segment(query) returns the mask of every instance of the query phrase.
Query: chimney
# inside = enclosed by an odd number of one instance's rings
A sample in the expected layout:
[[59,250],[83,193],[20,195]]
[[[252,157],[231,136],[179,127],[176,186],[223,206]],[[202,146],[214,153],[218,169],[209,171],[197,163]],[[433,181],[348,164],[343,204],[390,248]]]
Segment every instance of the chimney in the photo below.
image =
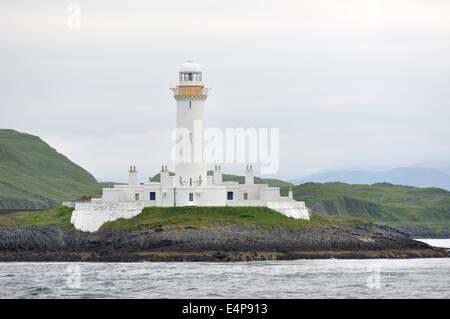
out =
[[222,184],[222,175],[221,166],[219,165],[215,165],[215,167],[213,175],[213,183],[214,185],[218,185]]
[[171,186],[170,183],[170,177],[169,172],[166,165],[162,165],[160,175],[160,182],[162,186]]
[[246,165],[245,176],[245,183],[246,185],[250,185],[254,184],[254,181],[253,168],[251,164],[250,165]]
[[128,184],[131,185],[138,185],[138,176],[136,168],[136,166],[132,165],[129,169],[128,180]]

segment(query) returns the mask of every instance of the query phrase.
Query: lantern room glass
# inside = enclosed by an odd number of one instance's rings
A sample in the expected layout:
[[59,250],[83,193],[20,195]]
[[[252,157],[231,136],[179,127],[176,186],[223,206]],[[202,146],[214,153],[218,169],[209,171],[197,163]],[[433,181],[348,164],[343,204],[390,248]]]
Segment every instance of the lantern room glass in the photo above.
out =
[[202,81],[202,74],[200,73],[187,72],[184,72],[180,73],[180,79],[179,77],[180,82],[198,82]]

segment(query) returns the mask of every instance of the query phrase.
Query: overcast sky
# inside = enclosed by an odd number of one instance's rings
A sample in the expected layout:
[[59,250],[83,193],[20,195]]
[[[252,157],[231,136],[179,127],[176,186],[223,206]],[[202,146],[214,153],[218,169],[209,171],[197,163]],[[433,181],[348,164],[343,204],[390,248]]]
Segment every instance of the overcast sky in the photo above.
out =
[[[280,127],[281,143],[280,170],[276,177],[293,178],[330,168],[379,169],[412,165],[422,162],[450,162],[450,2],[445,0],[401,1],[394,0],[314,1],[289,0],[165,1],[62,1],[0,0],[0,126],[37,135],[99,179],[119,181],[126,179],[128,164],[136,164],[143,179],[158,172],[160,165],[170,163],[170,133],[175,124],[175,102],[168,88],[177,82],[177,70],[186,59],[193,59],[201,65],[207,86],[212,88],[207,104],[206,125],[213,127]],[[67,5],[76,3],[81,9],[80,29],[67,28]],[[231,172],[238,172],[240,167],[225,167]]]

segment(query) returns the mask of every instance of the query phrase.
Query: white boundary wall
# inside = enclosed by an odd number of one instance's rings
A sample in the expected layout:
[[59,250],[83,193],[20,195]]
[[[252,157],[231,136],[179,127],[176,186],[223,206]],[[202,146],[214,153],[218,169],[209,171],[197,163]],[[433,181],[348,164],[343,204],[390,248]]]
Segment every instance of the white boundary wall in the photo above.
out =
[[288,217],[293,217],[291,218],[297,219],[310,220],[309,211],[304,202],[299,202],[292,200],[290,201],[270,201],[267,203],[267,207],[276,211]]
[[129,219],[141,213],[144,207],[143,202],[92,202],[88,203],[77,203],[71,217],[71,223],[74,225],[75,229],[88,232],[93,232],[99,230],[104,223],[114,221],[121,218]]

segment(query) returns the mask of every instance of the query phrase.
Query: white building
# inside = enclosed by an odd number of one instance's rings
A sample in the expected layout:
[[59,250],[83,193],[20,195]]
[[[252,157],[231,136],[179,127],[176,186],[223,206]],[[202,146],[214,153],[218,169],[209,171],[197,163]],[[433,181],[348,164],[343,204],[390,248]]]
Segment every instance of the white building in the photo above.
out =
[[[304,202],[298,202],[293,199],[291,190],[288,197],[280,197],[280,189],[263,184],[255,184],[253,165],[247,165],[245,171],[245,183],[227,182],[222,181],[222,172],[220,164],[214,166],[213,176],[207,176],[207,164],[203,162],[177,162],[175,169],[175,176],[170,176],[167,166],[163,165],[160,172],[160,182],[139,183],[138,172],[134,165],[129,167],[128,185],[117,185],[113,188],[105,188],[101,198],[93,199],[88,203],[77,203],[71,221],[77,229],[85,231],[97,231],[103,223],[121,218],[130,218],[139,214],[144,207],[158,206],[162,207],[181,206],[259,206],[271,208],[287,216],[299,219],[309,219],[309,214]],[[203,139],[196,139],[194,125],[195,121],[203,121],[208,90],[202,82],[202,72],[198,64],[192,61],[186,61],[179,71],[179,83],[177,87],[172,89],[177,104],[176,127],[189,130],[191,143],[192,157],[196,142]]]

